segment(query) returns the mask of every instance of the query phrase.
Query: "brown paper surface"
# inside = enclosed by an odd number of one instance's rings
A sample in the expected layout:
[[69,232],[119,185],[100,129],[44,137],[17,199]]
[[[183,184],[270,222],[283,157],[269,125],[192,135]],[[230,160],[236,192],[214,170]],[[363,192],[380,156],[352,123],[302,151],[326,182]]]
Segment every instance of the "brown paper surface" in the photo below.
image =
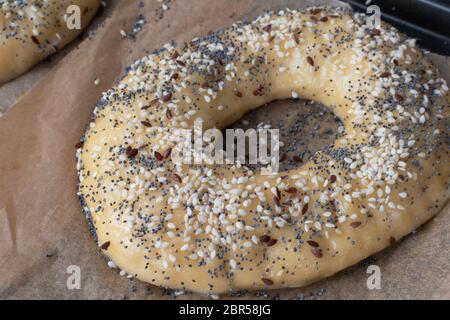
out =
[[[248,20],[268,10],[303,7],[307,5],[326,2],[285,0],[165,0],[168,10],[161,12],[161,2],[154,0],[135,1],[133,0],[109,1],[101,26],[95,27],[95,34],[83,40],[51,68],[32,89],[17,102],[0,120],[0,299],[123,299],[162,299],[175,297],[173,292],[150,286],[135,280],[119,276],[118,271],[109,268],[98,252],[76,198],[76,175],[75,146],[89,120],[95,104],[102,92],[112,86],[115,80],[133,60],[160,47],[172,39],[180,43],[230,25],[237,20]],[[450,236],[449,227],[450,211],[448,207],[441,214],[399,243],[354,267],[306,288],[263,292],[235,293],[242,298],[269,298],[328,299],[425,298],[450,299]],[[323,126],[328,123],[333,132],[336,127],[331,113],[317,118],[317,110],[310,107],[298,108],[303,102],[282,102],[285,107],[263,108],[248,116],[250,123],[271,122],[274,128],[280,120],[286,128],[294,127],[297,118],[312,119]],[[381,290],[367,289],[367,265],[377,264],[381,270]],[[73,290],[67,288],[68,266],[79,266],[81,274],[81,288]],[[121,38],[120,29],[129,33],[141,13],[147,21],[134,40]],[[449,60],[436,56],[435,60],[450,80]],[[315,143],[300,141],[294,151],[314,151]],[[180,299],[208,298],[190,293],[176,297]],[[299,138],[312,130],[304,128]],[[324,141],[329,141],[332,134],[328,132]],[[100,79],[99,86],[93,85],[96,78]]]

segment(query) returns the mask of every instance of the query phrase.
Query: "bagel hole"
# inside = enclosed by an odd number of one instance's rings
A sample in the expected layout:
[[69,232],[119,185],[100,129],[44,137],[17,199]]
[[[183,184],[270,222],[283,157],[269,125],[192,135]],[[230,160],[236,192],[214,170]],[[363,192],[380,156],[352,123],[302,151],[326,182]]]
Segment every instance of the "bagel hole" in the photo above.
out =
[[[259,124],[270,125],[270,129],[279,129],[280,137],[280,141],[284,143],[280,148],[280,161],[279,170],[284,171],[299,167],[310,159],[316,152],[333,143],[341,135],[339,127],[343,127],[343,123],[333,112],[323,105],[314,101],[299,99],[288,99],[274,101],[264,105],[248,113],[238,121],[223,130],[224,138],[224,151],[227,144],[225,130],[228,129],[257,129]],[[263,164],[247,164],[248,167],[255,170],[261,168]],[[248,139],[246,140],[246,155],[249,151]]]

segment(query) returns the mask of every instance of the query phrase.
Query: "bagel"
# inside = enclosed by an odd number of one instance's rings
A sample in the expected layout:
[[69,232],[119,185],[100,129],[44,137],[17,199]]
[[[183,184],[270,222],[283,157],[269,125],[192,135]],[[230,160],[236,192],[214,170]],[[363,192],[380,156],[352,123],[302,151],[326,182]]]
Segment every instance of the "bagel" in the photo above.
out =
[[[224,293],[229,290],[298,287],[329,276],[385,248],[414,230],[438,212],[448,201],[448,121],[449,97],[447,84],[416,43],[385,23],[376,29],[367,27],[365,15],[338,8],[314,7],[303,11],[287,10],[267,13],[248,23],[237,23],[229,28],[179,46],[172,43],[132,64],[127,73],[113,88],[104,93],[96,108],[91,122],[77,147],[78,195],[100,250],[122,273],[155,285],[212,294]],[[172,129],[192,129],[196,119],[203,119],[203,129],[227,127],[248,112],[270,101],[298,97],[319,102],[332,110],[341,120],[345,129],[341,137],[296,168],[266,176],[241,164],[178,164],[171,160],[171,152],[178,142]]]
[[[25,0],[17,1],[8,0],[0,2],[0,83],[9,81],[25,72],[51,54],[62,48],[76,37],[90,21],[94,16],[100,4],[100,0],[61,0],[57,1],[41,0]],[[67,26],[66,20],[68,16],[67,10],[70,5],[77,5],[80,9],[80,29],[70,30]]]

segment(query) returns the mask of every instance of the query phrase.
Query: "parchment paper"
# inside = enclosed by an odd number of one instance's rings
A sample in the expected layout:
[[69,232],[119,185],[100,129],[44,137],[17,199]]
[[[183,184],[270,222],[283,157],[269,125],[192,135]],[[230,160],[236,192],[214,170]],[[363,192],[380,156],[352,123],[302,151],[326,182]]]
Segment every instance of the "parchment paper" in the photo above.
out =
[[[132,1],[109,1],[106,19],[93,35],[82,41],[62,59],[9,111],[0,120],[0,298],[7,299],[110,299],[162,299],[175,297],[179,299],[208,298],[194,294],[181,295],[120,276],[116,270],[108,268],[106,261],[97,253],[97,248],[88,231],[87,225],[76,198],[75,147],[87,124],[94,106],[102,91],[108,89],[121,72],[135,59],[173,39],[180,43],[205,34],[209,31],[225,27],[238,20],[248,20],[268,10],[286,8],[300,8],[310,4],[325,3],[316,1],[260,0],[163,0],[167,10],[162,10],[162,3],[156,0]],[[242,298],[350,299],[401,298],[427,298],[450,299],[450,281],[449,226],[450,210],[446,209],[417,232],[394,246],[352,268],[306,288],[252,293],[235,293]],[[293,124],[286,118],[311,117],[308,107],[292,117],[293,105],[275,117],[275,113],[250,115],[248,119],[269,120],[284,119],[287,128]],[[381,290],[368,290],[366,269],[371,263],[381,267]],[[69,290],[66,285],[68,277],[67,268],[72,265],[79,266],[81,274],[81,289]],[[123,38],[119,30],[130,32],[142,14],[146,22],[134,37]],[[435,57],[446,75],[450,75],[449,60]],[[93,82],[97,78],[101,81],[97,87]],[[308,145],[303,144],[300,148],[307,149]],[[295,102],[297,107],[303,102]]]

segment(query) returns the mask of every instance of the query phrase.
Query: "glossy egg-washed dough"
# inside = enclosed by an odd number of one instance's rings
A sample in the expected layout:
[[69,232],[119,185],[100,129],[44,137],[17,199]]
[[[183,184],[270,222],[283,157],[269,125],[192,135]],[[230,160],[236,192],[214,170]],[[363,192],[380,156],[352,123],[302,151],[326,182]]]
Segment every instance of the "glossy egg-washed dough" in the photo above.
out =
[[[292,287],[302,286],[333,274],[388,246],[412,231],[438,212],[448,200],[448,119],[449,101],[448,86],[414,41],[401,35],[391,26],[384,24],[379,28],[366,27],[365,16],[333,8],[313,8],[300,12],[288,10],[266,14],[249,23],[237,23],[230,28],[180,46],[169,44],[162,49],[135,62],[118,84],[105,93],[95,110],[93,119],[78,147],[79,196],[101,251],[110,260],[109,265],[121,269],[122,273],[156,285],[207,293],[221,293],[229,290]],[[316,154],[297,168],[270,177],[238,165],[175,165],[169,154],[178,141],[175,128],[192,128],[195,119],[202,118],[204,130],[215,127],[222,129],[236,121],[247,112],[275,99],[298,97],[317,101],[328,107],[342,120],[345,130],[335,143]]]
[[[93,18],[100,4],[100,0],[0,0],[0,83],[9,81],[25,72],[51,54],[62,48],[76,37]],[[81,28],[72,30],[67,27],[66,20],[68,16],[67,9],[70,5],[78,5],[80,9],[80,15]]]

